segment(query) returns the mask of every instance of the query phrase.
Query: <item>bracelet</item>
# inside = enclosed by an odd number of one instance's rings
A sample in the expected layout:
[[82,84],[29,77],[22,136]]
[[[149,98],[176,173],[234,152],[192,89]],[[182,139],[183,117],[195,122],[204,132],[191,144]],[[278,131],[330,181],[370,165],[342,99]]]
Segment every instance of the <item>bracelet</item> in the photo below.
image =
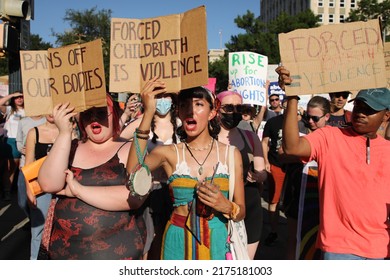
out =
[[135,132],[139,134],[144,134],[149,135],[150,131],[150,129],[148,130],[140,130],[138,127],[137,129],[136,127]]
[[228,219],[232,219],[232,220],[236,219],[240,211],[240,206],[235,203],[231,201],[232,207],[232,209],[230,213],[228,214],[225,213],[222,215]]
[[145,135],[145,137],[143,134],[139,135],[136,131],[134,134],[134,138],[145,140],[149,140],[149,135]]

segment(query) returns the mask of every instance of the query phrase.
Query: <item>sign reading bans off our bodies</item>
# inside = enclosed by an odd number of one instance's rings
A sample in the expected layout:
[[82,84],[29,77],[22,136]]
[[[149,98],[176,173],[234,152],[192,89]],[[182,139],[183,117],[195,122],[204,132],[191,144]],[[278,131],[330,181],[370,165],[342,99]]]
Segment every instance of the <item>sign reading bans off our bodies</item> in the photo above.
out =
[[92,107],[101,107],[106,106],[106,90],[102,51],[102,43],[100,39],[83,44],[75,44],[59,48],[52,48],[45,51],[21,51],[21,70],[23,78],[23,89],[25,100],[25,111],[27,116],[32,116],[46,114],[51,114],[54,106],[60,103],[70,102],[77,112],[83,111]]
[[165,82],[168,92],[175,92],[187,88],[208,84],[208,63],[206,29],[206,8],[202,6],[195,9],[179,14],[147,19],[129,19],[113,18],[111,22],[111,43],[110,66],[110,92],[121,92],[125,91],[140,92],[144,84],[152,78],[157,77]]
[[244,104],[266,105],[266,83],[268,63],[268,57],[252,52],[233,52],[229,54],[229,84],[232,90],[240,93],[243,99]]
[[372,20],[365,22],[358,22],[329,25],[311,29],[300,29],[287,33],[279,34],[279,41],[281,60],[283,64],[290,72],[294,82],[285,89],[287,95],[292,95],[324,93],[347,90],[352,91],[369,88],[383,87],[387,85],[382,41],[379,20]]
[[385,63],[386,71],[387,83],[387,87],[390,88],[390,42],[386,42],[385,44],[384,42],[384,51]]

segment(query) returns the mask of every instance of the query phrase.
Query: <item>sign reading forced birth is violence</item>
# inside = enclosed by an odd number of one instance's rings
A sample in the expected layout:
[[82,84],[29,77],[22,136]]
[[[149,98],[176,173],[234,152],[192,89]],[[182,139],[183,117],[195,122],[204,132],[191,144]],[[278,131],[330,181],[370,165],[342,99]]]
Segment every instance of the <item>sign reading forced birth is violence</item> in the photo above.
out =
[[45,51],[20,51],[21,63],[21,70],[23,78],[23,89],[25,100],[25,112],[27,116],[33,116],[45,114],[51,114],[54,106],[60,103],[70,102],[71,106],[75,107],[75,112],[80,112],[93,107],[101,107],[106,106],[106,90],[102,51],[102,43],[100,39],[83,44],[75,44],[59,48],[52,48]]
[[201,6],[181,14],[145,19],[135,19],[113,18],[111,24],[110,82],[110,92],[122,92],[127,91],[140,92],[144,84],[155,76],[166,83],[168,92],[176,92],[182,89],[208,84],[208,63],[206,29],[206,14],[205,7]]
[[266,84],[268,64],[268,57],[252,52],[231,52],[229,55],[229,85],[233,91],[239,92],[243,98],[243,103],[246,104],[265,105],[266,101]]
[[323,26],[311,29],[300,29],[287,33],[279,34],[279,45],[282,64],[290,71],[293,81],[292,85],[286,87],[286,95],[294,95],[324,93],[347,90],[352,91],[369,88],[383,87],[387,85],[382,39],[379,20],[371,20],[366,22],[357,22]]

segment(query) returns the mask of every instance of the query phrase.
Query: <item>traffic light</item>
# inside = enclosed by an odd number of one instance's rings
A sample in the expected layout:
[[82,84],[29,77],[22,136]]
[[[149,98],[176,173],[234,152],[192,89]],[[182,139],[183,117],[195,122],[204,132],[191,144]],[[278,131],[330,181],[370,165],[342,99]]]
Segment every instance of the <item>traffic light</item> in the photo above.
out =
[[28,20],[31,18],[31,10],[30,1],[14,0],[0,0],[0,18],[4,21],[10,21],[13,17],[22,18]]
[[18,36],[18,31],[12,26],[8,23],[4,23],[0,24],[0,50],[15,52],[19,51],[19,45],[18,47],[19,41]]

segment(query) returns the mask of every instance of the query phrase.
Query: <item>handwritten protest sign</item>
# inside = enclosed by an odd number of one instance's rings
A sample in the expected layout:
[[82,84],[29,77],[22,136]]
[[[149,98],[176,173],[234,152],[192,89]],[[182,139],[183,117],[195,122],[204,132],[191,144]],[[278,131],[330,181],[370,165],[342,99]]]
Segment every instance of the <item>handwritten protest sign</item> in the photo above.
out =
[[317,28],[296,30],[288,33],[279,34],[279,42],[281,59],[283,64],[291,73],[293,81],[291,86],[286,87],[286,95],[292,95],[324,93],[347,90],[356,90],[368,88],[383,87],[387,85],[382,42],[379,20],[372,20],[365,22],[356,22],[322,26]]
[[385,63],[386,71],[387,83],[387,87],[390,88],[390,42],[386,42],[385,44],[384,42],[384,51]]
[[206,16],[205,7],[201,6],[181,14],[145,19],[130,19],[112,18],[111,23],[110,82],[110,92],[117,92],[129,91],[134,92],[140,92],[144,84],[153,77],[157,77],[165,82],[168,92],[176,92],[182,89],[208,84],[208,62],[206,28]]
[[229,55],[229,81],[231,88],[231,90],[239,92],[243,98],[243,103],[248,104],[265,105],[266,99],[266,81],[267,75],[268,57],[252,52],[231,52]]
[[23,78],[23,88],[25,100],[25,111],[27,116],[47,114],[51,114],[54,106],[59,103],[70,102],[71,106],[75,106],[75,111],[80,112],[95,106],[96,107],[106,106],[106,92],[101,39],[83,44],[76,44],[58,48],[52,48],[45,51],[21,51],[21,70]]

